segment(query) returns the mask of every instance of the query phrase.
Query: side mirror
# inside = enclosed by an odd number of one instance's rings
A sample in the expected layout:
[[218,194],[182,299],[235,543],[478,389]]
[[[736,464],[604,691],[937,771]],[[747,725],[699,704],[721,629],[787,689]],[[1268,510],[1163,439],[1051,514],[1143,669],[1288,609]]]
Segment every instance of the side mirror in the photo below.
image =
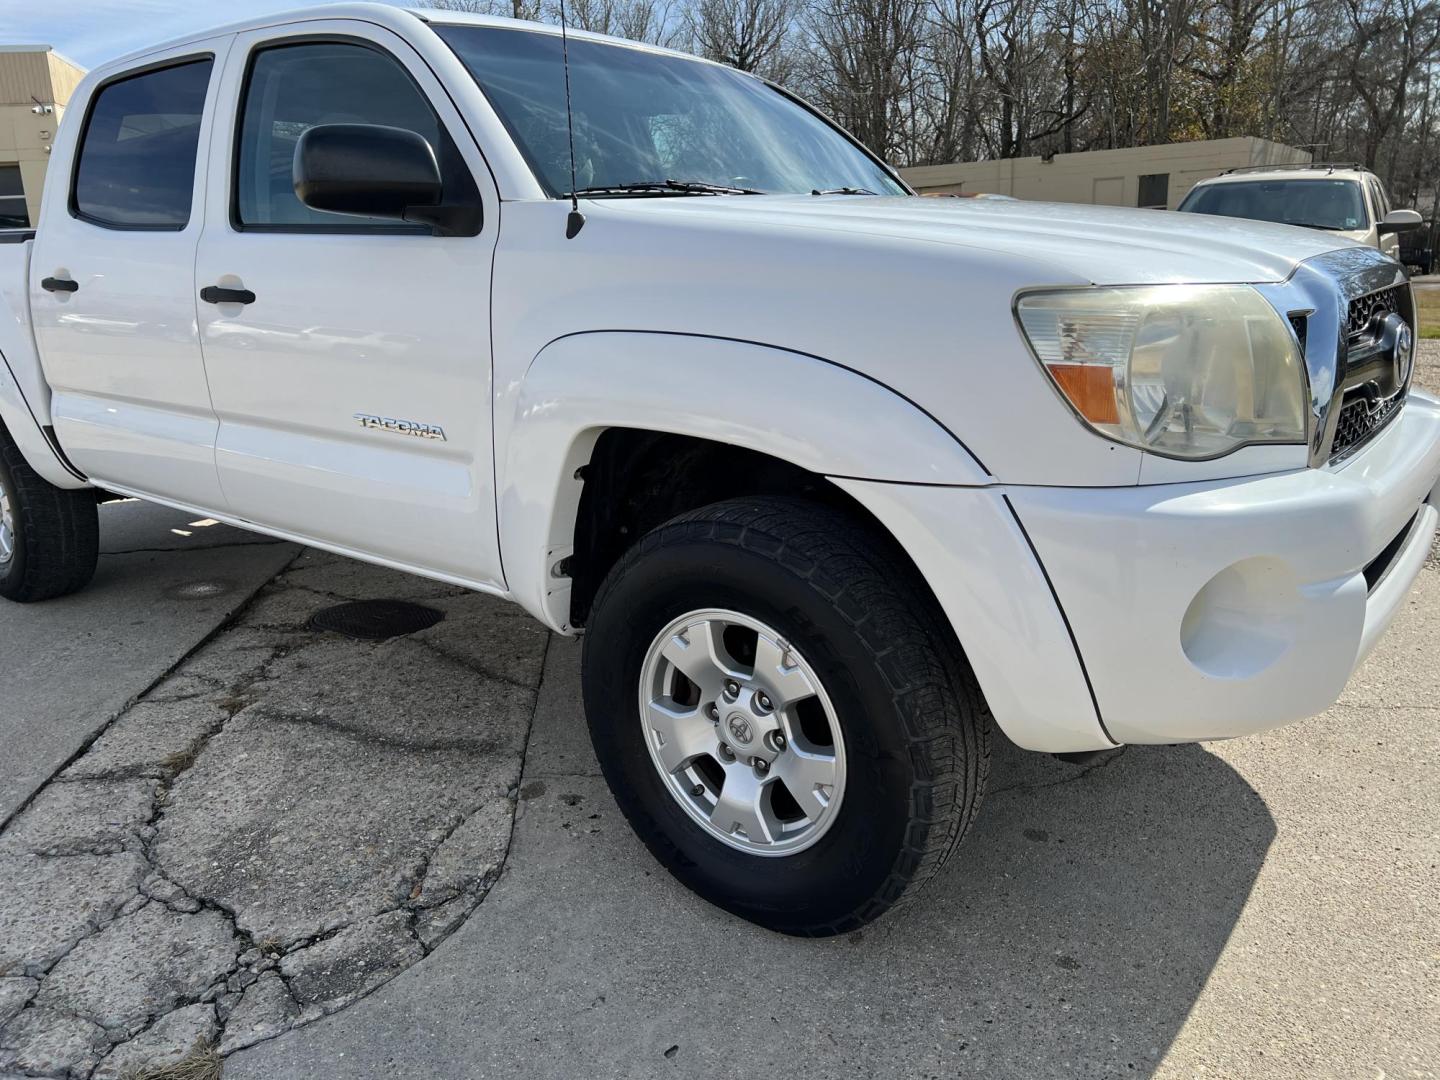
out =
[[1378,231],[1380,235],[1409,232],[1423,225],[1423,218],[1417,211],[1410,209],[1396,209],[1387,214],[1378,225]]
[[385,218],[430,225],[439,235],[475,235],[479,230],[479,205],[443,206],[444,187],[433,147],[417,132],[389,126],[358,124],[317,125],[303,132],[296,146],[292,169],[294,191],[303,204],[318,211]]

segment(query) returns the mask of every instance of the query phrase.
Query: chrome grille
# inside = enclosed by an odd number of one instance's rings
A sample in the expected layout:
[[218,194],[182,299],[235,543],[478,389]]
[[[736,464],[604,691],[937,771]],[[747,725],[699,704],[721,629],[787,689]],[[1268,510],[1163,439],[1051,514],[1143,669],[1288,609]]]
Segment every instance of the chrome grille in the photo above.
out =
[[1356,452],[1395,418],[1403,405],[1405,396],[1403,392],[1386,400],[1372,402],[1363,398],[1348,401],[1342,408],[1332,445],[1331,463],[1340,462]]
[[[1337,404],[1340,410],[1330,448],[1329,460],[1333,465],[1350,457],[1383,430],[1400,413],[1408,392],[1408,385],[1398,385],[1387,375],[1391,359],[1382,332],[1383,318],[1393,312],[1401,315],[1413,327],[1407,284],[1401,283],[1367,293],[1350,300],[1344,329],[1345,391]],[[1383,360],[1385,373],[1377,378],[1374,366],[1377,360]]]
[[1372,331],[1372,325],[1376,316],[1396,312],[1405,313],[1404,297],[1405,285],[1397,285],[1352,299],[1349,304],[1346,325],[1346,343],[1352,346],[1364,340]]

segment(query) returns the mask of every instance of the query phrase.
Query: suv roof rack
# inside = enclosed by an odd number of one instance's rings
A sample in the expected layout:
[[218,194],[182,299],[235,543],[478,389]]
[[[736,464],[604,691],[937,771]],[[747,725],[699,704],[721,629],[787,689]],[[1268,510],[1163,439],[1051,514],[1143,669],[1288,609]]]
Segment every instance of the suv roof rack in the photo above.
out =
[[1255,165],[1229,168],[1223,171],[1218,175],[1229,175],[1242,172],[1262,171],[1305,170],[1309,169],[1331,171],[1342,169],[1369,171],[1365,166],[1357,162],[1323,162],[1316,162]]

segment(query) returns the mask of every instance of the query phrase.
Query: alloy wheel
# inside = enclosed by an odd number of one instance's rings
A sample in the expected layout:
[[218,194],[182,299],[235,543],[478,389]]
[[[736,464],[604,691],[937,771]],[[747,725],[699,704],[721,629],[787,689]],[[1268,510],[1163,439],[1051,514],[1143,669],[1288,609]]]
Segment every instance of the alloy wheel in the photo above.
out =
[[770,626],[741,612],[698,609],[670,622],[652,641],[642,667],[639,708],[650,757],[669,793],[695,822],[721,842],[747,853],[765,856],[791,855],[815,844],[834,822],[843,798],[846,772],[844,740],[833,706],[816,674],[800,653]]

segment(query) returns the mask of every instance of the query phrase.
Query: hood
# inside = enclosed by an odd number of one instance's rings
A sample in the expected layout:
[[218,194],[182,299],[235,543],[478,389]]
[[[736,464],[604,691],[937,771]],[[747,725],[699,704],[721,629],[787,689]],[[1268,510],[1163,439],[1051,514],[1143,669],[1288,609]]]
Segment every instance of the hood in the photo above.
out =
[[605,210],[712,227],[796,229],[942,244],[1011,256],[1036,265],[1036,284],[1076,278],[1098,284],[1278,282],[1287,279],[1299,261],[1352,244],[1336,234],[1270,223],[1205,215],[1088,205],[956,198],[776,195],[622,199],[604,200]]

